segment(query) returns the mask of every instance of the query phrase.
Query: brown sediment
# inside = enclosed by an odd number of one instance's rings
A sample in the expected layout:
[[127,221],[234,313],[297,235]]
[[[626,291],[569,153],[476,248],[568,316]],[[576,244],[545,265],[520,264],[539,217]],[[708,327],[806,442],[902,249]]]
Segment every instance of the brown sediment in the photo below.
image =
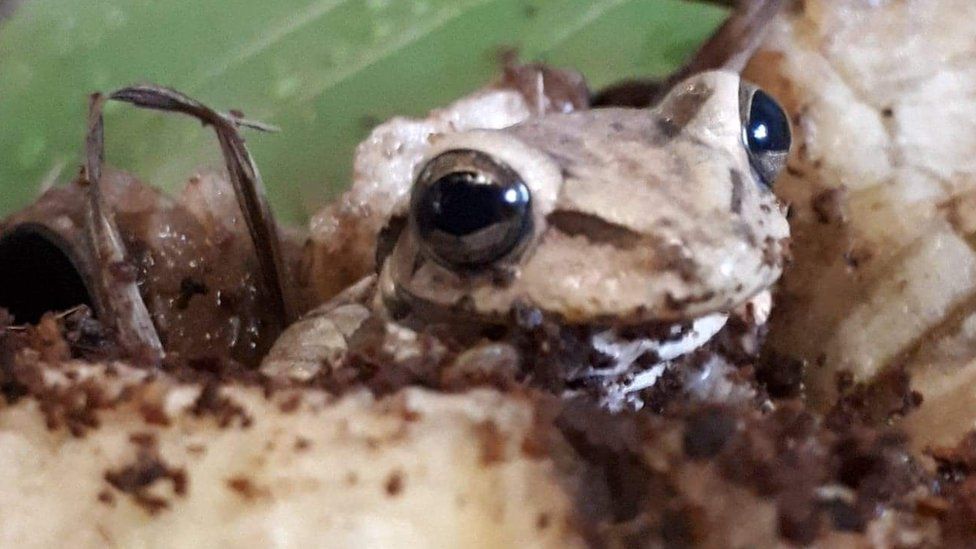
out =
[[[906,437],[884,425],[883,417],[900,411],[904,386],[895,378],[889,391],[895,398],[860,395],[846,399],[842,408],[827,420],[805,409],[799,400],[775,400],[772,412],[752,402],[709,404],[663,393],[639,412],[610,413],[585,394],[570,400],[555,397],[547,388],[513,382],[504,389],[511,397],[524,400],[536,414],[531,430],[521,440],[511,441],[490,421],[475,426],[474,436],[481,465],[492,468],[507,459],[509,448],[532,460],[551,460],[575,500],[571,528],[596,545],[636,546],[640,543],[707,545],[734,526],[723,518],[733,509],[743,523],[755,519],[758,540],[812,543],[835,531],[861,535],[882,513],[917,520],[936,520],[950,536],[967,536],[967,502],[976,501],[976,484],[969,480],[976,465],[976,442],[958,449],[933,453],[940,466],[937,476],[927,471],[908,453]],[[132,394],[107,397],[79,378],[65,386],[73,389],[54,392],[41,381],[41,349],[55,349],[50,360],[70,360],[73,354],[114,347],[97,337],[104,332],[91,328],[80,348],[69,337],[83,321],[98,322],[82,314],[73,319],[52,317],[38,327],[0,330],[1,356],[21,356],[17,361],[1,363],[5,399],[37,398],[47,417],[81,436],[98,425],[98,412],[136,397]],[[104,469],[108,488],[92,497],[105,505],[119,505],[120,494],[156,516],[175,505],[189,489],[186,472],[161,457],[151,421],[130,436],[135,455],[130,462]],[[247,370],[212,361],[193,365],[170,365],[173,374],[203,388],[188,413],[211,417],[228,428],[243,428],[251,418],[223,392],[237,383],[261,387]],[[423,420],[395,395],[403,388],[425,383],[435,391],[444,355],[440,351],[414,357],[403,379],[377,370],[383,360],[392,369],[391,357],[379,353],[358,359],[376,361],[377,365],[359,370],[364,378],[348,379],[344,390],[363,385],[389,396],[390,411],[409,423]],[[581,351],[570,335],[554,329],[537,342],[548,341],[550,352],[526,359],[555,361]],[[224,479],[228,489],[247,501],[261,501],[271,494],[251,477],[235,474]],[[409,476],[397,467],[383,477],[378,488],[389,498],[404,498],[409,489]],[[287,447],[296,452],[308,450],[310,442],[296,434]],[[290,410],[300,389],[291,387],[280,402]],[[537,528],[552,528],[552,517],[537,517]],[[661,391],[669,387],[680,393],[680,383],[668,386],[664,377]],[[774,514],[772,524],[761,521],[765,511]],[[450,391],[463,392],[468,389],[455,385]],[[859,394],[857,388],[848,388],[847,395]],[[749,373],[740,382],[753,383]],[[370,441],[379,451],[381,441]],[[742,330],[729,334],[741,338]]]
[[846,187],[838,187],[825,189],[812,196],[810,206],[818,222],[822,224],[838,224],[846,222],[847,218],[846,204],[848,200]]
[[[133,501],[149,514],[154,515],[170,507],[170,500],[150,490],[160,481],[170,481],[173,494],[177,497],[183,497],[187,494],[189,481],[185,469],[168,465],[159,455],[156,438],[152,435],[139,434],[131,436],[130,440],[136,447],[136,456],[130,464],[118,468],[105,471],[104,478],[115,489],[131,497]],[[102,492],[109,497],[98,496],[102,501],[115,499],[110,492]]]
[[253,423],[253,419],[242,406],[226,396],[221,394],[222,384],[215,378],[205,383],[201,392],[189,411],[197,416],[206,416],[213,417],[220,428],[226,428],[235,424],[244,428],[248,427]]
[[904,365],[896,365],[885,370],[869,383],[855,384],[849,372],[841,372],[836,380],[839,397],[826,416],[826,421],[837,427],[854,424],[883,425],[896,417],[904,416],[922,404],[922,395],[911,388],[911,377]]
[[936,494],[926,500],[921,510],[939,519],[943,541],[946,547],[964,547],[971,546],[976,538],[976,431],[972,431],[954,447],[929,449],[928,453],[936,462],[938,472]]
[[[746,407],[701,406],[691,405],[658,417],[641,414],[610,415],[583,402],[566,405],[556,422],[590,472],[577,495],[578,504],[596,532],[629,546],[638,539],[662,542],[679,539],[691,545],[706,544],[734,525],[713,522],[732,506],[743,522],[765,505],[776,513],[775,529],[763,534],[771,542],[777,539],[807,545],[832,532],[861,532],[885,510],[906,510],[912,514],[917,493],[927,491],[932,477],[911,457],[904,436],[893,430],[856,426],[843,430],[832,429],[797,402],[782,401],[778,410],[768,415]],[[712,499],[699,499],[694,489],[681,481],[688,473],[709,478],[717,490]]]
[[476,427],[477,437],[480,441],[481,447],[481,463],[484,465],[490,465],[498,463],[504,460],[506,448],[505,441],[496,423],[490,420],[481,423]]
[[270,497],[270,491],[265,488],[259,486],[252,480],[244,476],[234,476],[226,480],[227,487],[236,493],[243,499],[249,501],[253,501],[261,499],[266,499]]
[[391,497],[395,497],[400,495],[404,489],[404,482],[405,484],[404,476],[402,471],[397,470],[390,473],[384,485],[384,488],[387,494]]
[[[113,332],[104,328],[84,307],[66,314],[46,314],[36,326],[8,326],[0,330],[0,393],[8,403],[14,403],[25,397],[36,399],[48,428],[54,430],[65,428],[74,436],[81,437],[100,425],[99,412],[131,402],[136,405],[136,411],[148,425],[167,426],[172,422],[152,390],[138,392],[132,388],[121,391],[111,390],[108,383],[116,374],[111,362],[127,354],[116,343]],[[222,393],[222,387],[229,385],[265,386],[259,374],[231,361],[173,361],[165,365],[165,370],[175,381],[200,385],[201,390],[191,409],[194,415],[214,417],[221,428],[235,425],[247,428],[253,420],[241,406]],[[68,362],[81,360],[96,363],[103,373],[80,378],[76,367],[85,367],[83,362],[67,368]],[[43,372],[46,368],[60,372],[68,382],[62,384],[46,382]],[[145,383],[153,382],[153,376],[145,377]]]

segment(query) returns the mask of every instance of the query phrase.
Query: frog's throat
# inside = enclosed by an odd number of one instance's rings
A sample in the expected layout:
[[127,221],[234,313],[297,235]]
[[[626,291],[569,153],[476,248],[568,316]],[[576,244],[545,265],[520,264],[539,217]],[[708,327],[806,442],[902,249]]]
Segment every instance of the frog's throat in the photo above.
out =
[[611,359],[614,364],[611,368],[591,369],[586,372],[586,377],[606,377],[620,375],[631,371],[638,359],[649,353],[655,353],[658,362],[653,366],[637,374],[633,382],[641,386],[634,386],[633,391],[651,386],[663,371],[663,367],[669,362],[688,354],[705,345],[726,325],[729,315],[724,313],[713,313],[694,320],[689,329],[683,329],[683,324],[672,325],[671,336],[659,339],[647,338],[634,339],[621,337],[615,329],[608,329],[594,334],[591,341],[594,349]]
[[[611,328],[595,333],[591,338],[592,348],[611,359],[610,367],[588,368],[573,377],[605,380],[608,391],[602,403],[614,412],[627,408],[640,409],[644,404],[637,395],[643,390],[654,386],[665,372],[683,358],[708,345],[726,326],[730,317],[735,316],[750,325],[756,326],[765,324],[768,319],[772,303],[769,290],[759,293],[740,307],[728,313],[712,313],[695,319],[691,324],[675,324],[671,326],[670,334],[663,337],[624,337],[616,330]],[[722,356],[712,356],[702,373],[688,380],[686,389],[694,393],[709,393],[710,387],[724,383],[721,372],[729,367]],[[650,352],[656,357],[652,364],[638,362]]]

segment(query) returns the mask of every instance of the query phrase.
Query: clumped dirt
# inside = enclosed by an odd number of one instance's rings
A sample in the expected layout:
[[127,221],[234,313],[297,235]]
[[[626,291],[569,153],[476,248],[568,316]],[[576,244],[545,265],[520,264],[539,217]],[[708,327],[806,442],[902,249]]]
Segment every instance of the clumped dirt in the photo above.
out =
[[[628,547],[654,540],[669,546],[709,546],[732,525],[714,523],[729,506],[741,505],[739,520],[749,522],[766,505],[775,512],[775,529],[760,533],[768,541],[779,539],[802,545],[810,544],[833,532],[865,533],[867,526],[884,512],[919,513],[919,492],[927,493],[933,478],[909,453],[904,435],[894,430],[859,425],[833,429],[797,401],[782,401],[776,411],[766,414],[753,409],[694,404],[660,417],[644,413],[611,415],[580,402],[567,404],[556,421],[585,464],[589,473],[579,500],[583,515],[594,522],[589,529],[609,534]],[[714,478],[714,486],[728,493],[700,500],[692,487],[683,482],[691,471]],[[648,453],[667,455],[663,462],[648,461]]]
[[[519,377],[454,377],[450,386],[443,385],[443,366],[455,352],[420,338],[421,349],[408,365],[396,365],[376,347],[361,345],[349,377],[312,380],[312,385],[339,392],[365,386],[379,395],[392,395],[408,385],[455,392],[486,386],[521,395],[534,403],[539,428],[519,446],[525,454],[543,458],[570,452],[572,463],[560,465],[575,500],[578,528],[594,546],[714,546],[724,536],[742,536],[739,524],[750,524],[749,539],[763,543],[785,541],[804,546],[838,534],[863,535],[884,516],[891,531],[928,532],[926,541],[960,545],[976,537],[976,433],[955,448],[931,450],[936,467],[928,467],[910,453],[907,436],[889,425],[891,417],[910,412],[916,401],[903,376],[893,375],[889,384],[860,387],[841,380],[844,397],[826,416],[806,408],[795,384],[781,381],[764,407],[746,402],[726,405],[675,398],[637,412],[609,413],[584,395],[566,400]],[[107,391],[100,382],[79,380],[58,389],[41,379],[41,368],[77,360],[108,361],[120,356],[111,336],[85,309],[46,317],[36,326],[11,326],[9,317],[0,314],[0,389],[8,404],[27,398],[38,400],[50,429],[64,429],[77,437],[99,427],[99,412],[135,398],[131,393]],[[97,496],[100,504],[113,505],[119,496],[131,498],[152,516],[176,504],[189,488],[187,473],[162,459],[152,434],[132,436],[133,460],[103,469],[108,488]],[[225,396],[222,389],[238,384],[258,386],[269,396],[280,390],[250,370],[228,360],[168,363],[163,373],[203,388],[188,413],[213,417],[222,428],[246,428],[253,420],[240,405]],[[504,441],[489,422],[478,429],[483,464],[488,468],[503,458]],[[260,498],[261,488],[246,479],[229,479],[226,486],[244,498]],[[390,497],[401,497],[409,478],[394,471],[383,485]],[[146,425],[161,425],[163,415],[143,406]],[[381,342],[382,325],[361,334]],[[747,381],[762,387],[764,375]],[[759,371],[774,369],[777,364],[767,363]]]
[[[122,403],[138,400],[131,390],[115,391],[105,382],[117,374],[112,362],[127,358],[115,340],[112,332],[102,326],[85,306],[65,313],[45,315],[37,325],[10,325],[11,318],[0,308],[0,393],[6,402],[12,404],[23,398],[37,399],[49,429],[65,428],[74,436],[84,436],[87,430],[99,427],[99,411],[116,407]],[[161,373],[181,382],[199,384],[202,388],[191,409],[193,415],[214,417],[221,428],[233,425],[248,426],[252,420],[241,406],[222,394],[222,387],[227,384],[262,385],[269,394],[272,387],[254,371],[230,359],[185,360],[177,357],[165,363]],[[167,425],[169,421],[158,402],[142,398],[138,407],[147,424]],[[104,367],[103,375],[82,375],[82,369],[64,366],[73,361],[81,361],[74,365],[100,365]],[[68,383],[49,383],[44,377],[44,370],[61,371]],[[152,383],[158,375],[150,373],[143,378],[144,385]]]
[[[105,471],[104,479],[116,490],[131,497],[135,503],[141,507],[150,515],[154,515],[170,506],[169,500],[151,490],[161,482],[167,481],[171,484],[172,492],[175,497],[184,497],[188,490],[188,478],[184,469],[168,465],[159,454],[156,438],[149,434],[135,434],[130,437],[130,441],[136,448],[136,455],[132,462],[119,468]],[[98,498],[108,504],[114,501],[113,493],[105,491]]]

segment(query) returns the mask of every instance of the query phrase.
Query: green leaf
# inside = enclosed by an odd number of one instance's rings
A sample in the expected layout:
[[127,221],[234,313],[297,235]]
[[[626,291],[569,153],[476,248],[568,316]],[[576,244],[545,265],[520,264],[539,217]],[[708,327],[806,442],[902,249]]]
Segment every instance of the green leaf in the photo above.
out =
[[[664,75],[682,61],[726,14],[716,7],[677,0],[283,0],[272,2],[175,0],[26,0],[0,28],[0,211],[6,212],[30,202],[44,184],[71,179],[79,163],[88,93],[146,81],[172,86],[218,108],[239,108],[249,117],[282,127],[282,134],[249,136],[278,215],[293,222],[301,220],[349,183],[353,149],[375,123],[397,115],[419,115],[480,86],[497,75],[500,49],[516,47],[524,60],[538,59],[581,70],[595,88],[625,77]],[[213,136],[188,120],[114,105],[107,111],[106,132],[108,161],[166,189],[178,188],[197,167],[220,165]]]

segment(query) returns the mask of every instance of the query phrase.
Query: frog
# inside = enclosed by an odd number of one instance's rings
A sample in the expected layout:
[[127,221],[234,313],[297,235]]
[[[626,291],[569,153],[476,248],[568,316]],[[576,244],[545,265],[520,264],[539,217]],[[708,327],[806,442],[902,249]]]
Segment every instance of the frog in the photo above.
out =
[[[377,240],[375,271],[286,329],[263,361],[260,371],[275,380],[302,383],[314,379],[361,378],[355,361],[379,352],[387,366],[415,373],[421,356],[436,372],[417,376],[427,384],[486,376],[484,370],[505,370],[519,381],[545,385],[561,395],[588,394],[610,410],[642,409],[666,376],[682,393],[703,399],[757,398],[756,389],[731,383],[735,354],[753,355],[771,307],[771,292],[789,257],[789,229],[785,206],[772,191],[775,179],[786,163],[791,143],[789,119],[774,98],[729,70],[699,72],[674,85],[653,108],[613,107],[542,113],[505,128],[462,130],[431,135],[413,174],[410,190],[395,202]],[[572,347],[573,352],[555,352],[560,345]]]

